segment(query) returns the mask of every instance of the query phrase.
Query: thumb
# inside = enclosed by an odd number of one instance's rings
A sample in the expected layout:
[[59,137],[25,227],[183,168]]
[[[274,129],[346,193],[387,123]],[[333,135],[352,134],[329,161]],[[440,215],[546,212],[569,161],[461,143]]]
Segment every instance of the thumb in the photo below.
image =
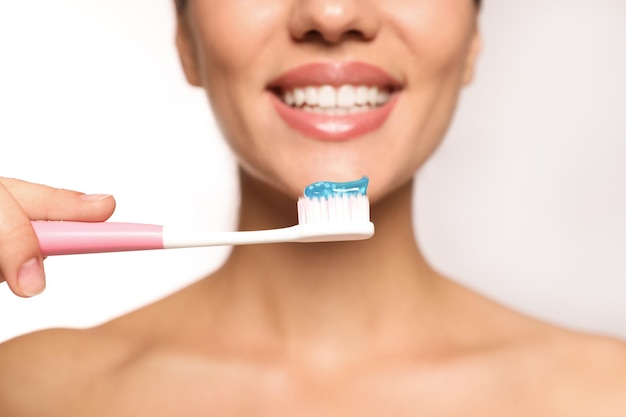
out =
[[60,189],[13,179],[0,177],[0,282],[6,280],[10,288],[15,294],[25,297],[35,295],[43,291],[45,284],[43,265],[37,238],[31,226],[30,220],[63,220],[86,221],[103,221],[109,218],[115,209],[115,201],[110,195],[88,195],[78,192]]

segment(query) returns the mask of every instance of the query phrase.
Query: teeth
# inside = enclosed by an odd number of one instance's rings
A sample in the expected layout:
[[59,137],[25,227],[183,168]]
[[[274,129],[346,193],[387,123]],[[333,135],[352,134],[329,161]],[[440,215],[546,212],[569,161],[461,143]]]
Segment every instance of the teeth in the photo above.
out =
[[324,86],[319,88],[318,97],[318,106],[322,108],[332,108],[336,107],[337,95],[334,88],[330,86]]
[[295,88],[282,94],[282,99],[288,106],[300,108],[304,111],[326,114],[340,115],[357,113],[381,106],[390,100],[390,92],[386,89],[380,89],[376,87],[344,85],[337,88],[327,85],[322,86],[310,86]]
[[312,106],[316,106],[318,103],[318,89],[314,87],[306,87],[304,93],[305,91],[305,100],[308,105]]
[[306,95],[304,91],[304,90],[297,88],[294,91],[293,95],[294,95],[295,104],[297,107],[301,107],[306,101]]
[[294,106],[295,103],[296,105],[296,101],[293,93],[291,92],[287,92],[284,97],[285,103],[289,105],[290,106]]
[[368,103],[373,106],[377,105],[378,101],[378,88],[376,87],[372,87],[368,89]]
[[378,96],[378,104],[381,105],[385,103],[389,100],[389,93],[386,91],[379,91]]
[[337,98],[337,107],[348,108],[355,106],[356,102],[355,97],[355,90],[353,86],[346,85],[339,88]]
[[328,115],[337,116],[360,113],[368,111],[374,108],[370,106],[357,106],[349,108],[324,108],[316,106],[310,106],[306,105],[300,108],[302,111],[312,113]]
[[367,103],[368,99],[368,87],[364,86],[361,86],[356,89],[356,92],[355,101],[357,105],[364,105]]

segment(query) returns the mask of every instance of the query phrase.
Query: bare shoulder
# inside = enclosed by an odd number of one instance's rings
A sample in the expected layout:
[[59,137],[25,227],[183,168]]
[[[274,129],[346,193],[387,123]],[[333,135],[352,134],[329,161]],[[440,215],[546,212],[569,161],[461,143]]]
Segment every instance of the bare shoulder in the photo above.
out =
[[53,329],[41,331],[19,337],[0,344],[0,416],[53,416],[58,415],[52,410],[62,410],[88,389],[90,384],[99,379],[106,373],[122,365],[130,356],[132,349],[130,344],[118,335],[98,328],[84,330],[64,329]]
[[626,342],[611,337],[563,331],[546,343],[552,362],[548,367],[554,371],[552,379],[555,397],[570,416],[585,416],[590,415],[611,417],[626,416]]
[[162,344],[169,343],[181,332],[181,322],[186,323],[191,320],[180,320],[180,317],[195,317],[190,312],[187,293],[193,294],[193,290],[187,290],[154,303],[93,328],[85,329],[50,329],[24,335],[0,344],[0,416],[54,417],[58,416],[87,415],[79,408],[91,398],[99,396],[98,392],[142,359],[149,356]]
[[[505,349],[507,361],[505,367],[515,381],[522,383],[515,388],[524,392],[528,403],[536,403],[535,415],[543,415],[577,417],[621,417],[626,416],[626,342],[613,337],[577,332],[528,319],[528,324],[518,339],[507,345]],[[524,395],[518,392],[519,398]]]
[[[484,356],[506,373],[500,377],[517,382],[513,385],[518,397],[523,398],[522,390],[526,395],[526,404],[537,403],[537,410],[554,410],[550,415],[618,417],[626,416],[626,342],[617,338],[568,330],[518,312],[469,292],[467,296],[470,313],[461,318],[465,328],[472,329],[473,334],[480,334],[479,351],[486,352]],[[472,327],[472,323],[480,323],[480,328]],[[538,412],[528,415],[543,415]]]

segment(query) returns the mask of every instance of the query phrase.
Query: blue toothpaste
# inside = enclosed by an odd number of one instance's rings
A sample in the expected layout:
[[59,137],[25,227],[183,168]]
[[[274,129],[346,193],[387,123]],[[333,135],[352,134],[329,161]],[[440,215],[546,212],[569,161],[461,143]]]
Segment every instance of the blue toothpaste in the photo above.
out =
[[347,182],[330,182],[324,181],[316,182],[306,187],[304,191],[304,196],[308,198],[327,199],[334,197],[351,196],[365,196],[369,182],[369,178],[364,175],[361,179]]

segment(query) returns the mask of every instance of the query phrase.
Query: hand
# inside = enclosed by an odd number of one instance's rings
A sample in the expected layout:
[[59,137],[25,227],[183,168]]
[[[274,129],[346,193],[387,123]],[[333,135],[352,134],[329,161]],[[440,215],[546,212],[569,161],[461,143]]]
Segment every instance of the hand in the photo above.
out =
[[30,297],[41,293],[45,287],[45,277],[42,257],[40,252],[37,238],[31,226],[30,220],[104,221],[109,218],[115,209],[115,201],[112,196],[98,194],[92,195],[40,185],[19,180],[0,177],[0,283],[6,281],[11,290],[18,296]]

